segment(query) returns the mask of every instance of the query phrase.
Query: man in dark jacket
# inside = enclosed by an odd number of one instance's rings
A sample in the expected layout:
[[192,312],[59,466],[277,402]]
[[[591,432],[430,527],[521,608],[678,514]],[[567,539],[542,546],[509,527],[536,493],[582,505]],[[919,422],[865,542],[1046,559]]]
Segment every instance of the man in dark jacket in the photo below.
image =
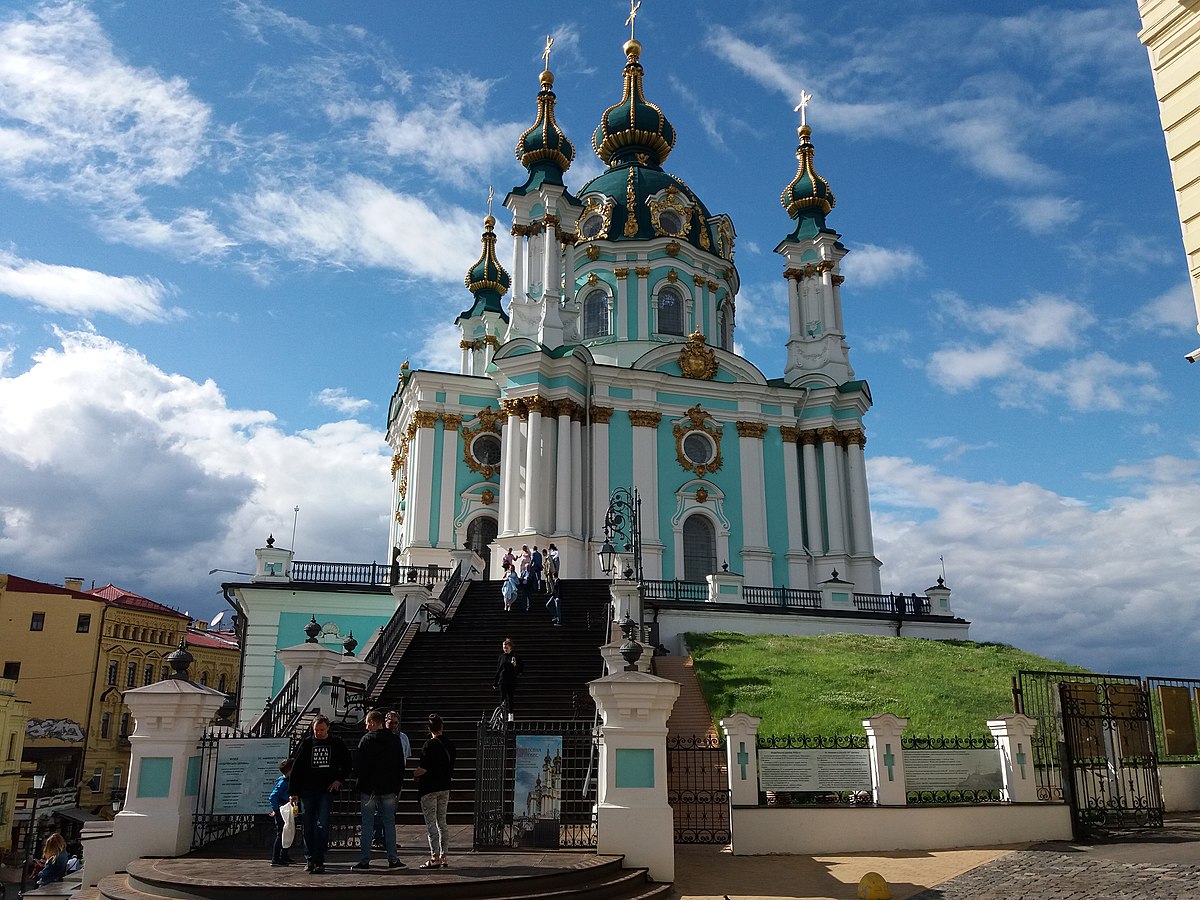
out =
[[509,720],[513,720],[515,694],[518,678],[523,670],[523,661],[516,655],[511,638],[505,638],[502,645],[502,652],[498,658],[494,685],[500,692],[502,705],[506,706]]
[[373,709],[367,713],[365,721],[366,734],[359,741],[355,768],[358,779],[361,807],[360,860],[353,868],[357,870],[370,869],[371,845],[376,826],[377,818],[382,820],[383,837],[389,868],[400,868],[404,866],[397,856],[395,825],[397,795],[401,787],[406,762],[402,744],[397,734],[384,727],[385,717],[383,712]]
[[334,797],[350,773],[352,765],[349,749],[341,739],[329,733],[329,718],[319,715],[312,723],[312,734],[302,740],[295,755],[290,784],[292,800],[299,800],[303,821],[304,852],[307,862],[307,872],[323,874],[328,835],[328,825]]

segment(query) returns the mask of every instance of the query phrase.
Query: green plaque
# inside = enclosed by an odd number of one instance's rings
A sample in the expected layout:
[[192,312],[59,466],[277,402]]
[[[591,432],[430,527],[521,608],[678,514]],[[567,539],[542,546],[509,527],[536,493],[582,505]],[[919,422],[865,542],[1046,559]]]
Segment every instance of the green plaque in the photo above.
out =
[[655,786],[654,770],[655,762],[653,748],[618,748],[615,752],[615,788],[651,788]]

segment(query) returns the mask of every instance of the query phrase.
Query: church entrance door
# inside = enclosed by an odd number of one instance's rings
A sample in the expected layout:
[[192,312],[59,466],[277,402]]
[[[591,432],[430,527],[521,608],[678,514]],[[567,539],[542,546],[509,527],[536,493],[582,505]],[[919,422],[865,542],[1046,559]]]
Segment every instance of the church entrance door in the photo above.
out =
[[481,557],[484,561],[484,580],[490,580],[490,545],[495,539],[498,532],[498,524],[496,519],[489,516],[483,515],[472,520],[468,526],[466,540],[466,546]]

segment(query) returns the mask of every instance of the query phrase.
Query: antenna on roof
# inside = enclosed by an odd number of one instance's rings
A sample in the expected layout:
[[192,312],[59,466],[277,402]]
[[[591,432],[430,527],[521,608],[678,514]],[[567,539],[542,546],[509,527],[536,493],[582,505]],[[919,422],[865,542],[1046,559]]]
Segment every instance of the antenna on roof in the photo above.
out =
[[223,620],[225,614],[224,611],[220,611],[210,620],[209,625],[210,628],[216,628]]

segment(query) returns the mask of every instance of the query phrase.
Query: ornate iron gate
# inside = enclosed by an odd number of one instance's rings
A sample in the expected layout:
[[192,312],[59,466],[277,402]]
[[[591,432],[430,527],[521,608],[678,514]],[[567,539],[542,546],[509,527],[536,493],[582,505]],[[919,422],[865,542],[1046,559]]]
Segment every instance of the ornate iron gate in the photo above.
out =
[[1064,799],[1070,804],[1075,835],[1081,837],[1112,829],[1162,827],[1164,810],[1157,768],[1157,750],[1148,689],[1139,677],[1066,672],[1021,672],[1015,682],[1014,695],[1016,709],[1037,720],[1033,751],[1041,799]]
[[675,844],[727,844],[731,841],[729,786],[725,742],[710,734],[691,736],[667,736],[667,755],[668,800],[673,812]]
[[[491,729],[485,721],[479,724],[476,753],[474,849],[488,848],[534,846],[544,849],[596,847],[595,793],[598,737],[594,737],[592,718],[561,721],[511,721],[500,729]],[[535,748],[542,760],[536,783],[518,785],[518,747]]]

